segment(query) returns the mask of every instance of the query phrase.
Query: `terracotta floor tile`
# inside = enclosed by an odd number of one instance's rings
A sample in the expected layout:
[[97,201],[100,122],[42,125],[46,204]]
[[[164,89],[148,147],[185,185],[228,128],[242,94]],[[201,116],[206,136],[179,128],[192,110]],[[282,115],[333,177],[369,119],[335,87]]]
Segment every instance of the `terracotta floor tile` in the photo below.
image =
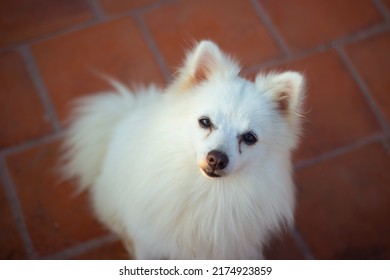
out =
[[55,1],[49,0],[36,0],[32,1],[15,0],[11,1],[2,1],[0,5],[0,33],[0,47],[5,45],[31,39],[44,34],[51,32],[79,23],[89,20],[92,16],[88,8],[87,1],[73,0],[59,0]]
[[379,125],[361,92],[335,51],[328,51],[296,61],[276,67],[280,71],[288,69],[300,71],[306,76],[307,82],[307,90],[305,104],[305,108],[304,131],[301,143],[296,155],[296,161],[306,160],[368,136],[381,130]]
[[9,52],[0,54],[0,142],[0,148],[7,146],[18,144],[23,141],[29,140],[42,135],[51,131],[51,126],[45,117],[44,110],[34,86],[24,65],[22,58],[15,52]]
[[90,251],[74,257],[74,259],[81,260],[127,260],[130,258],[127,252],[120,241],[118,241],[113,243],[105,245]]
[[382,17],[369,0],[364,1],[346,0],[342,1],[336,0],[330,0],[326,1],[320,0],[300,0],[294,1],[272,0],[258,0],[263,4],[276,28],[284,38],[287,44],[294,50],[296,50],[313,47],[320,44],[325,43],[342,36],[355,32],[383,21]]
[[389,77],[390,69],[390,33],[389,33],[360,42],[347,47],[347,51],[353,63],[354,64],[372,93],[376,102],[379,106],[381,110],[390,122],[390,96],[389,92],[390,88],[390,81]]
[[194,40],[211,39],[217,42],[223,49],[232,54],[240,60],[244,67],[255,65],[264,60],[277,56],[279,52],[275,44],[271,39],[254,10],[249,1],[230,1],[216,0],[212,1],[202,0],[197,1],[191,0],[175,2],[146,13],[144,17],[147,25],[167,64],[173,69],[172,66],[176,67],[180,65],[184,56],[184,52],[187,48],[192,46]]
[[382,0],[382,1],[385,5],[390,12],[390,0]]
[[36,56],[45,83],[61,120],[63,120],[67,114],[69,102],[79,96],[92,93],[110,88],[106,81],[98,77],[96,73],[105,73],[125,83],[143,83],[156,82],[161,84],[163,80],[162,76],[154,59],[135,24],[132,19],[126,18],[102,24],[37,44],[33,48],[33,52]]
[[3,186],[0,180],[0,249],[0,260],[9,259],[27,259],[22,240],[18,231],[10,208],[4,190]]
[[158,2],[158,0],[135,0],[137,1],[131,0],[114,0],[116,1],[108,0],[99,0],[100,4],[105,11],[109,14],[117,14],[125,12],[133,9],[142,7],[146,5],[152,4]]
[[265,253],[266,259],[273,260],[301,260],[305,258],[302,253],[297,246],[293,237],[290,233],[285,233],[282,237],[277,237],[268,245]]
[[40,255],[52,254],[93,238],[99,237],[107,233],[96,220],[92,217],[89,204],[85,195],[76,196],[74,186],[67,182],[62,183],[56,169],[58,165],[58,143],[53,143],[30,150],[23,153],[10,156],[7,160],[10,172],[17,188],[26,222],[33,244]]
[[305,240],[311,248],[316,259],[390,259],[390,224],[388,215],[390,211],[390,158],[381,144],[376,143],[335,158],[297,173],[297,183],[299,187],[299,195],[297,215],[297,221],[299,229]]

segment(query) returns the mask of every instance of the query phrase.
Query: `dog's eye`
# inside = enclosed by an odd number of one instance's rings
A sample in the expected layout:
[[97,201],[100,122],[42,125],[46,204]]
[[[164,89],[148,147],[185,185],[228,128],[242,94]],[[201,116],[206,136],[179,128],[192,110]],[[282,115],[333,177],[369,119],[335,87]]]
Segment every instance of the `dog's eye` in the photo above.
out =
[[252,145],[256,143],[257,141],[257,136],[252,132],[248,132],[244,134],[243,134],[241,139],[246,143],[244,144],[251,145]]
[[203,128],[210,128],[212,125],[210,119],[206,117],[201,117],[198,121],[200,126]]

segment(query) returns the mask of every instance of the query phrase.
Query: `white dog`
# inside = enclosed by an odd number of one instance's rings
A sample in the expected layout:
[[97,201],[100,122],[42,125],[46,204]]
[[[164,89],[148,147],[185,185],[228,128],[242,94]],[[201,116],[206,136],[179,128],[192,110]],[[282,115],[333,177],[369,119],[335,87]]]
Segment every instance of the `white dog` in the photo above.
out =
[[152,87],[133,93],[117,82],[113,82],[117,92],[107,93],[81,99],[75,111],[73,121],[66,135],[66,159],[65,172],[67,176],[77,178],[82,190],[88,190],[91,195],[94,211],[101,222],[121,237],[134,257],[142,259],[255,259],[263,257],[262,248],[271,234],[279,231],[283,226],[292,224],[295,200],[292,176],[291,151],[296,147],[300,130],[300,116],[304,84],[303,76],[295,72],[273,73],[267,75],[259,74],[254,83],[239,77],[239,65],[210,41],[201,41],[187,56],[178,76],[167,89],[162,90]]

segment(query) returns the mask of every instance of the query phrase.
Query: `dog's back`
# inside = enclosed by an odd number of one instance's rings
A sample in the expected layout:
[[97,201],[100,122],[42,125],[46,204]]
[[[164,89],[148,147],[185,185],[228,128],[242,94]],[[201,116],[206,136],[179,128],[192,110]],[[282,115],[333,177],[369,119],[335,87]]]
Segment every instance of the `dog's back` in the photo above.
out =
[[63,164],[62,170],[65,178],[73,178],[77,179],[80,190],[84,190],[93,185],[101,170],[113,132],[117,124],[132,112],[136,107],[142,107],[146,101],[160,94],[156,87],[142,88],[138,90],[136,95],[122,85],[115,81],[110,80],[115,89],[115,91],[88,96],[77,100],[70,120],[70,124],[65,133]]

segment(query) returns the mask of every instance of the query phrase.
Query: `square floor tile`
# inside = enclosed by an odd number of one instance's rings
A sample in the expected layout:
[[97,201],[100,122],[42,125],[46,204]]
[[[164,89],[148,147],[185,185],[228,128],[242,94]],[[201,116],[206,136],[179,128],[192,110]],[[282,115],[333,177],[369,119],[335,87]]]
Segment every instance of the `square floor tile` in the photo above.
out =
[[0,144],[0,148],[13,145],[36,138],[50,132],[52,129],[47,117],[45,117],[45,112],[33,83],[30,78],[29,74],[26,69],[22,58],[15,52],[9,52],[0,54]]
[[388,122],[390,122],[390,74],[390,32],[382,35],[359,42],[347,47],[347,52],[358,71],[361,75],[364,81],[373,95],[375,100],[383,114],[386,116]]
[[56,143],[41,146],[25,152],[7,157],[7,161],[12,178],[16,186],[28,230],[32,240],[33,245],[38,252],[40,256],[57,253],[69,247],[77,245],[92,238],[103,236],[107,233],[92,215],[92,212],[86,195],[76,195],[74,186],[67,182],[62,182],[58,172],[58,155],[59,149]]
[[337,157],[304,170],[297,173],[298,197],[297,221],[298,227],[304,239],[310,247],[316,259],[390,259],[390,224],[389,220],[390,206],[390,158],[386,151],[379,143],[373,144]]
[[0,5],[0,34],[0,46],[5,46],[8,44],[17,43],[21,41],[28,40],[50,32],[56,31],[66,27],[92,19],[92,15],[89,11],[87,1],[75,0],[36,0],[32,1],[16,0],[11,1],[2,1]]
[[342,36],[350,34],[372,26],[376,24],[385,22],[370,0],[362,0],[358,1],[352,0],[329,0],[325,1],[321,0],[297,0],[293,1],[273,0],[258,0],[263,5],[272,21],[275,26],[285,40],[288,46],[295,50],[315,47],[320,44],[327,43]]
[[210,39],[218,43],[220,47],[240,60],[244,67],[253,66],[265,60],[278,56],[279,50],[267,32],[251,4],[249,0],[237,1],[231,1],[215,0],[211,1],[203,0],[189,0],[185,1],[179,1],[168,4],[148,12],[144,16],[145,22],[151,33],[168,66],[173,69],[181,64],[186,49],[193,46],[194,40]]
[[111,88],[106,81],[99,77],[97,73],[109,75],[126,84],[148,83],[153,82],[161,84],[163,80],[162,75],[140,32],[131,18],[126,18],[108,22],[39,43],[33,46],[33,51],[50,95],[61,120],[66,118],[69,107],[69,102],[82,95],[94,93]]

